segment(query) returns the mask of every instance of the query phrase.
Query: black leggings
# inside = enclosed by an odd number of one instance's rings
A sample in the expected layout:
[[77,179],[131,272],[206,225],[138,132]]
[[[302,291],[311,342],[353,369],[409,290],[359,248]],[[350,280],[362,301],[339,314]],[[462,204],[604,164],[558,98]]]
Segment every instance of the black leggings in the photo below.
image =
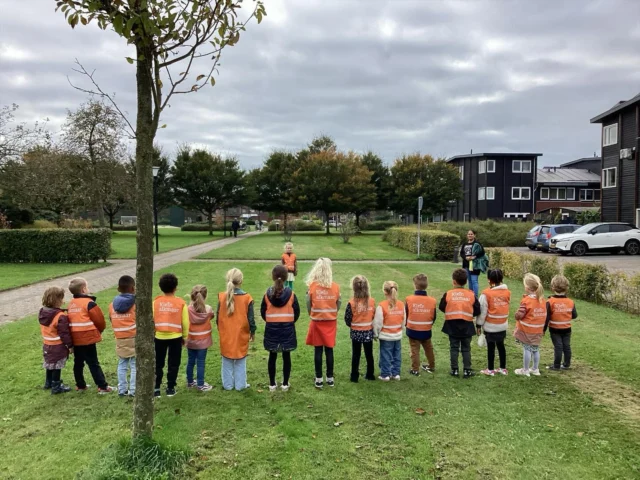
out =
[[46,383],[50,385],[51,383],[52,382],[57,381],[61,381],[61,370],[59,369],[56,369],[52,370],[46,370]]
[[506,351],[504,343],[504,340],[496,342],[487,342],[488,366],[488,370],[494,370],[495,356],[495,350],[497,346],[499,356],[499,361],[501,370],[506,368]]
[[359,376],[359,367],[361,355],[361,350],[364,349],[366,361],[366,371],[365,378],[369,380],[374,379],[374,369],[373,346],[373,342],[362,343],[352,339],[352,359],[351,380],[357,383]]
[[[271,387],[276,385],[276,363],[278,355],[278,351],[269,352],[268,367],[269,378]],[[283,365],[283,385],[288,385],[291,371],[291,351],[282,351]]]
[[316,346],[314,354],[315,372],[316,378],[322,378],[322,361],[323,349],[326,356],[326,367],[327,369],[326,374],[327,378],[333,378],[334,374],[334,359],[333,348],[328,347]]

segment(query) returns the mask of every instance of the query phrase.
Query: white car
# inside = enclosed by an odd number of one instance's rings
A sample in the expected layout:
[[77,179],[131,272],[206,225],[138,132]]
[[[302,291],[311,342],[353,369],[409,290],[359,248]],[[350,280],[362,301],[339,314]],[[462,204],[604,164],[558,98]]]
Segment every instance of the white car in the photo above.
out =
[[608,251],[617,253],[621,250],[630,255],[640,254],[640,229],[629,223],[589,223],[570,233],[556,235],[550,241],[550,251],[564,255],[571,253],[576,256],[580,256],[592,251]]

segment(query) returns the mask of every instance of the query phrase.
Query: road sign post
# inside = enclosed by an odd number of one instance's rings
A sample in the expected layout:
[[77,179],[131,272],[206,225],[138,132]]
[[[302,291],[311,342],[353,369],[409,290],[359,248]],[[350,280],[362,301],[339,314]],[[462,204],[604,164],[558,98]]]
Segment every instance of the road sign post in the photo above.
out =
[[420,256],[420,238],[421,216],[421,211],[423,207],[423,198],[421,195],[418,199],[418,225],[417,246],[417,257],[419,260]]

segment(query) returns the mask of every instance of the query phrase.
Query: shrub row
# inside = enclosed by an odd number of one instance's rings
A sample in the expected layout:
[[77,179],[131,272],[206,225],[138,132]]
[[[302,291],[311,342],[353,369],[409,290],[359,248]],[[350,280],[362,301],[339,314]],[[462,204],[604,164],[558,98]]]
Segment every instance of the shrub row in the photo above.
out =
[[391,220],[379,220],[381,221],[362,222],[361,226],[361,230],[366,231],[382,231],[391,228],[399,226],[398,222]]
[[[289,222],[288,224],[290,231],[323,231],[324,227],[319,224],[311,222],[299,221]],[[268,231],[272,232],[275,231],[282,231],[284,228],[284,222],[280,222],[280,224],[274,223],[270,223],[268,226]]]
[[53,229],[31,230],[0,230],[0,262],[64,263],[89,263],[96,262],[101,259],[106,261],[111,251],[111,230],[106,229]]
[[[420,253],[436,260],[452,260],[455,250],[460,243],[458,237],[450,233],[436,230],[421,231],[420,240]],[[394,227],[385,231],[382,237],[383,240],[388,242],[392,245],[417,254],[417,239],[418,235],[417,228],[411,227]]]
[[113,227],[113,231],[137,231],[137,225],[114,225]]
[[528,222],[499,221],[489,220],[479,220],[470,222],[447,222],[424,224],[424,228],[444,231],[452,233],[458,237],[460,242],[466,242],[466,235],[469,230],[475,231],[478,241],[486,248],[493,247],[523,246],[527,232],[536,224]]
[[[209,226],[208,222],[195,222],[193,223],[189,223],[185,224],[181,227],[181,231],[192,231],[190,232],[199,231],[204,231],[209,232]],[[223,231],[224,229],[222,225],[218,225],[214,223],[212,227],[212,231]],[[226,230],[231,231],[231,222],[227,222]]]

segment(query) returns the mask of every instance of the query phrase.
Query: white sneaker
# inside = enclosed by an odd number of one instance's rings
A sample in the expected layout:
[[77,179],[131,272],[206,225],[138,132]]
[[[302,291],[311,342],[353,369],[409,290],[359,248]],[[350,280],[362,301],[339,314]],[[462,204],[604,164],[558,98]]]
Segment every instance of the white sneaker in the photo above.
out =
[[500,374],[507,376],[505,375],[508,375],[508,371],[505,367],[505,369],[499,369],[495,371]]
[[388,376],[382,376],[381,374],[378,378],[379,380],[387,382],[390,381],[390,377]]
[[269,387],[269,391],[271,392],[275,392],[277,389],[277,385],[270,385]]
[[514,373],[517,375],[529,377],[530,375],[530,374],[529,370],[521,369],[516,369]]
[[530,372],[530,374],[536,376],[540,376],[541,374],[539,370],[540,369],[531,369]]
[[399,381],[401,379],[400,375],[396,375],[392,377],[394,378],[393,379],[397,381]]
[[290,387],[290,384],[282,384],[281,386],[281,390],[284,392],[288,391]]

